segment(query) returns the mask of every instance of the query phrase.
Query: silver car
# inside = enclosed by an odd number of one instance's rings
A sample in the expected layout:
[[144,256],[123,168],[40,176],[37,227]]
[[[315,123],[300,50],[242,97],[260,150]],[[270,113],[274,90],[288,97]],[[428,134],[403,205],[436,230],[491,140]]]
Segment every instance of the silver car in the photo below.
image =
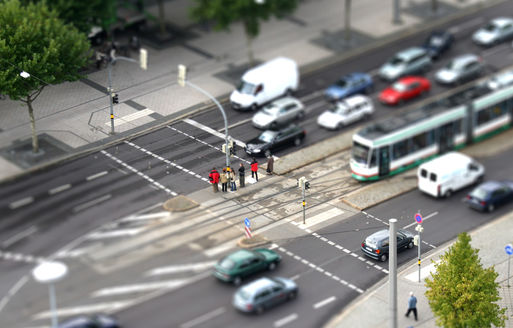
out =
[[513,85],[513,70],[508,70],[490,78],[486,83],[486,84],[490,89],[495,90],[508,86]]
[[506,40],[513,38],[513,19],[508,17],[500,17],[492,20],[485,26],[476,31],[472,36],[472,40],[477,44],[483,46],[490,46],[495,45]]
[[465,54],[457,57],[451,60],[448,64],[438,71],[437,71],[435,75],[435,79],[438,83],[442,84],[453,85],[461,83],[476,78],[482,74],[484,67],[482,59],[478,56],[473,54]]
[[391,59],[381,67],[379,74],[381,78],[388,81],[392,81],[404,76],[421,73],[427,71],[431,67],[432,63],[431,59],[428,53],[425,49],[418,47],[413,47],[398,53]]
[[254,312],[260,315],[265,309],[295,298],[298,292],[298,288],[295,282],[286,278],[277,277],[271,278],[263,277],[239,288],[233,298],[233,304],[235,308],[243,312]]
[[267,105],[253,116],[252,122],[255,127],[262,129],[275,129],[282,125],[289,123],[296,119],[302,119],[305,114],[304,106],[298,99],[291,97],[284,97],[273,102]]

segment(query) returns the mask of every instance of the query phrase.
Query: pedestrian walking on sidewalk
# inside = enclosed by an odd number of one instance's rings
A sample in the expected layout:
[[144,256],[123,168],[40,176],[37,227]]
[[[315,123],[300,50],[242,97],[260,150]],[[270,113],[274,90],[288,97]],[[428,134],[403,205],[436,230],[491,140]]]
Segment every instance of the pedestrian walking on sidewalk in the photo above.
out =
[[220,179],[222,186],[222,192],[227,192],[227,188],[229,179],[229,175],[227,173],[226,168],[223,168],[223,171],[220,177]]
[[239,170],[238,168],[239,174],[239,183],[240,187],[245,187],[245,168],[242,162],[240,164]]
[[211,171],[209,175],[210,182],[212,183],[214,193],[216,193],[220,190],[218,190],[218,185],[220,177],[220,175],[218,171],[214,167]]
[[229,174],[231,186],[231,190],[232,192],[237,190],[236,185],[236,179],[234,171],[231,169],[230,168]]
[[266,170],[268,175],[272,175],[273,171],[274,158],[273,155],[270,154],[268,157],[267,165],[267,169]]
[[411,290],[410,295],[410,296],[408,300],[408,309],[405,315],[407,317],[409,317],[410,312],[413,312],[416,321],[418,320],[417,315],[417,311],[416,307],[417,301],[416,297],[415,297],[413,292]]
[[258,180],[258,163],[254,157],[253,160],[250,165],[251,165],[251,168],[252,178],[255,178],[257,182]]

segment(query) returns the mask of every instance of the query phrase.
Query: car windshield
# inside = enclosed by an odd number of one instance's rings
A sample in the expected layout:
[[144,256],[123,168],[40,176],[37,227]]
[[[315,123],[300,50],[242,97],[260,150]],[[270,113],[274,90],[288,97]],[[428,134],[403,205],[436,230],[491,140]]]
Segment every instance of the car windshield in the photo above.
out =
[[250,300],[252,295],[250,295],[252,294],[243,289],[241,289],[238,293],[238,294],[242,299],[246,300]]
[[492,32],[496,30],[497,28],[497,26],[492,22],[491,22],[487,24],[483,29],[487,31]]
[[263,108],[263,112],[264,112],[269,115],[273,116],[277,116],[279,112],[280,108],[280,107],[272,105],[274,104],[269,104]]
[[354,141],[353,143],[352,152],[352,157],[356,162],[361,163],[367,164],[369,155],[369,147],[366,146]]
[[403,92],[406,91],[407,87],[407,85],[406,84],[399,82],[397,82],[393,84],[392,88],[397,91],[399,92]]
[[388,62],[392,65],[397,66],[395,65],[400,65],[404,63],[404,60],[400,57],[396,56],[394,57]]
[[253,94],[255,89],[255,85],[250,83],[244,82],[246,81],[241,81],[237,89],[240,93],[245,94]]
[[348,109],[346,105],[342,102],[340,102],[332,106],[329,110],[334,113],[337,114],[341,115],[345,115],[347,113]]
[[431,36],[428,42],[429,45],[435,47],[440,47],[443,43],[443,39],[442,37],[437,35],[432,35],[434,36]]
[[480,199],[485,199],[487,195],[487,191],[485,189],[481,188],[477,188],[473,190],[470,195],[475,198]]
[[462,61],[458,60],[452,60],[444,67],[449,70],[459,70],[462,66]]
[[258,140],[268,143],[272,141],[274,138],[276,134],[276,132],[274,131],[265,131],[259,135]]
[[342,87],[342,88],[347,86],[348,84],[348,82],[343,78],[339,80],[336,83],[337,86]]
[[226,258],[220,261],[219,265],[221,268],[229,270],[233,268],[235,265],[234,261],[228,258]]

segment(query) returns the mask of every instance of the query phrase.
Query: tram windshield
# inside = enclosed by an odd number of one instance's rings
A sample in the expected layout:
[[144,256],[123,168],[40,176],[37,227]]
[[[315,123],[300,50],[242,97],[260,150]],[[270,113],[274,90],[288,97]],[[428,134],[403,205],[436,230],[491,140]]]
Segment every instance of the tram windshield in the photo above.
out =
[[352,157],[356,162],[366,164],[368,163],[369,153],[370,148],[357,142],[353,141],[352,153]]

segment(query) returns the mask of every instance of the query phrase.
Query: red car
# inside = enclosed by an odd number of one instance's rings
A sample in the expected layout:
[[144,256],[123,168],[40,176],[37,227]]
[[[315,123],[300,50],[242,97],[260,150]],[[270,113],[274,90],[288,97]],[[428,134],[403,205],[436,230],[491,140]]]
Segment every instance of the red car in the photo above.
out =
[[405,101],[419,96],[430,90],[431,85],[428,79],[421,77],[410,76],[402,78],[392,85],[381,92],[379,99],[382,103],[389,105],[396,105],[401,104]]

